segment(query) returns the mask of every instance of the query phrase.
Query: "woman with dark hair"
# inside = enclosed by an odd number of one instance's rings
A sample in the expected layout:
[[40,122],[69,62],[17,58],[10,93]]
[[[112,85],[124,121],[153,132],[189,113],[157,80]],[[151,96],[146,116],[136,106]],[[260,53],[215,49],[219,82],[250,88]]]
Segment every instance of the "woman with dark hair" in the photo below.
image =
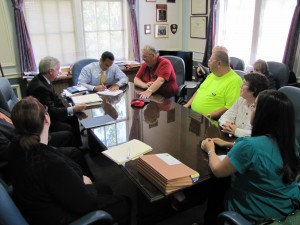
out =
[[249,73],[244,76],[244,80],[241,86],[240,93],[240,98],[221,116],[219,120],[219,124],[222,128],[223,132],[239,137],[246,136],[250,136],[252,127],[250,123],[251,110],[251,106],[255,101],[255,99],[260,92],[268,88],[268,81],[264,75],[256,73]]
[[102,209],[110,213],[119,224],[129,224],[130,208],[125,199],[120,196],[114,196],[108,186],[101,184],[94,185],[89,178],[83,175],[80,166],[54,148],[48,145],[48,134],[51,121],[47,109],[35,97],[26,97],[17,103],[12,111],[11,117],[15,127],[17,135],[11,143],[9,155],[9,170],[13,188],[13,194],[16,203],[30,224],[61,225],[68,224],[77,218],[93,210]]
[[202,149],[208,153],[210,167],[213,173],[217,177],[222,177],[231,176],[231,185],[226,197],[226,206],[227,210],[238,212],[253,224],[261,221],[267,218],[273,218],[278,220],[282,220],[294,210],[299,208],[300,204],[300,190],[296,181],[296,177],[300,167],[299,154],[299,146],[295,140],[295,126],[294,119],[295,115],[293,105],[284,93],[274,90],[265,90],[259,94],[253,106],[253,110],[251,118],[251,123],[253,126],[251,137],[245,137],[239,138],[223,160],[221,160],[217,157],[213,140],[208,138],[204,140],[201,145]]
[[276,89],[276,83],[275,79],[271,73],[269,71],[268,65],[266,61],[259,59],[255,61],[253,65],[253,72],[258,73],[264,74],[267,78],[269,82],[269,89]]

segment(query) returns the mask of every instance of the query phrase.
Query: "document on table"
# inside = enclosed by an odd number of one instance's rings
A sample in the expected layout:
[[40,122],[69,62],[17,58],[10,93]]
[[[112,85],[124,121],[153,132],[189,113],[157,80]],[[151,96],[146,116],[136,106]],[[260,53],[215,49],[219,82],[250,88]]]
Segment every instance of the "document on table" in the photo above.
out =
[[126,162],[136,158],[142,155],[151,151],[152,151],[152,147],[136,139],[134,139],[125,143],[112,147],[107,150],[103,151],[102,153],[115,162],[120,165]]
[[97,94],[111,96],[116,96],[124,92],[123,90],[109,91],[111,90],[105,89],[106,90],[97,92]]
[[74,105],[81,104],[89,104],[98,103],[102,102],[102,100],[100,96],[98,94],[94,93],[93,94],[89,94],[77,96],[71,97],[72,101],[73,101]]

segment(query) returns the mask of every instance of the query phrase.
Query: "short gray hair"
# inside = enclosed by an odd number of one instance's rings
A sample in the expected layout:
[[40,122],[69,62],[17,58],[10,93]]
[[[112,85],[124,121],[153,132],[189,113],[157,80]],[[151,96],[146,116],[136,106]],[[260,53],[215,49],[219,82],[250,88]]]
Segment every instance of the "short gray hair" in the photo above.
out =
[[142,49],[142,52],[145,52],[149,54],[150,53],[157,54],[157,51],[156,50],[153,46],[147,45],[143,47],[145,48]]
[[228,66],[230,65],[229,61],[230,63],[230,60],[227,52],[223,51],[216,51],[213,53],[215,57],[215,60],[219,60],[221,61],[223,66]]
[[42,58],[39,63],[39,72],[40,74],[44,74],[49,73],[47,72],[51,69],[55,69],[60,63],[58,59],[50,56],[45,56],[47,57]]

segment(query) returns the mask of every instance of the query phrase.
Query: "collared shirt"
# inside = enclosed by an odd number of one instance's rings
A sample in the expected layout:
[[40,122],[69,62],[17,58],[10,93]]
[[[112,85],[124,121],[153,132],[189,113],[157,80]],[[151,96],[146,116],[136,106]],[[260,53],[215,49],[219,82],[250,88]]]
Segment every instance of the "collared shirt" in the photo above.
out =
[[[78,79],[78,86],[79,84],[86,87],[89,91],[93,91],[94,87],[100,84],[100,82],[102,70],[99,64],[99,62],[93,62],[84,67],[81,72]],[[128,78],[120,69],[116,64],[112,64],[112,66],[108,68],[105,72],[106,72],[106,86],[110,86],[114,84],[118,85],[120,88],[128,83]],[[115,80],[119,80],[116,82],[115,84]]]
[[250,121],[252,112],[251,107],[243,97],[241,97],[220,117],[219,122],[220,126],[221,126],[227,122],[233,122],[236,126],[237,127],[234,134],[236,137],[251,136],[251,132],[252,128]]

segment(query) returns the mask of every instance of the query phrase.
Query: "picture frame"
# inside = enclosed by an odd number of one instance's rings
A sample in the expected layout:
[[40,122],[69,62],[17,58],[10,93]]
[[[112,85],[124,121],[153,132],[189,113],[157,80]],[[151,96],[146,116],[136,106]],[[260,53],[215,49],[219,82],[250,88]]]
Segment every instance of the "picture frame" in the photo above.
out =
[[207,9],[208,5],[207,4],[207,0],[191,0],[191,14],[194,15],[206,15],[207,13]]
[[156,0],[146,0],[146,2],[156,2]]
[[156,21],[159,22],[167,22],[167,4],[157,4],[156,7]]
[[154,31],[155,31],[154,36],[156,38],[167,38],[169,35],[169,25],[167,24],[155,24]]
[[206,39],[207,33],[207,16],[191,16],[190,19],[190,36],[191,38],[195,38]]
[[144,27],[144,32],[146,35],[151,34],[151,24],[145,24]]

